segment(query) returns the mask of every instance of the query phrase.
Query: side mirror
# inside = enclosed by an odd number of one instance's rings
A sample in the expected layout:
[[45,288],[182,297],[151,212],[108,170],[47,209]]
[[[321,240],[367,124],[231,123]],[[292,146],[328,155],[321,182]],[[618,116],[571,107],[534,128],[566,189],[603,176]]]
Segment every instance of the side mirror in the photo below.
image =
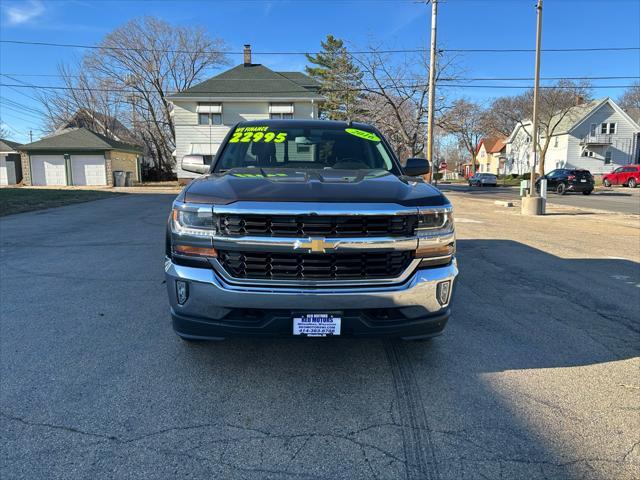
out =
[[203,155],[185,155],[182,160],[181,165],[182,170],[194,173],[199,173],[201,174],[209,172],[210,166],[205,164]]
[[410,158],[406,160],[406,165],[404,169],[405,175],[410,176],[419,176],[427,174],[430,172],[430,166],[429,161],[423,158]]

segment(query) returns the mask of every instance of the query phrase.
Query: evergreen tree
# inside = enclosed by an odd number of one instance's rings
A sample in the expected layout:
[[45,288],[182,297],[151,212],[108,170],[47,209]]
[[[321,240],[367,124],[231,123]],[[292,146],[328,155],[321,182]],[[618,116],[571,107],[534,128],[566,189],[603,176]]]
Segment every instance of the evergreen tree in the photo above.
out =
[[320,93],[324,95],[327,100],[322,104],[320,113],[321,117],[333,120],[357,120],[362,113],[362,96],[360,89],[363,74],[358,67],[354,64],[350,55],[342,40],[328,34],[326,41],[321,41],[322,51],[314,56],[307,54],[307,59],[313,66],[306,66],[306,73],[320,83]]

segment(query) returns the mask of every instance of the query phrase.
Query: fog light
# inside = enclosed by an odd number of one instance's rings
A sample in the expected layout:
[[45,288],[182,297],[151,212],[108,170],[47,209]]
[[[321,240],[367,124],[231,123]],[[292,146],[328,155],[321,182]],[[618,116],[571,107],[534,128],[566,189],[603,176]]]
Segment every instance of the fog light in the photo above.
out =
[[181,281],[176,281],[176,285],[177,299],[179,304],[182,305],[187,301],[188,297],[188,286],[187,282]]
[[451,289],[451,282],[452,281],[448,280],[443,282],[439,282],[437,285],[437,291],[436,293],[438,302],[443,306],[448,303]]

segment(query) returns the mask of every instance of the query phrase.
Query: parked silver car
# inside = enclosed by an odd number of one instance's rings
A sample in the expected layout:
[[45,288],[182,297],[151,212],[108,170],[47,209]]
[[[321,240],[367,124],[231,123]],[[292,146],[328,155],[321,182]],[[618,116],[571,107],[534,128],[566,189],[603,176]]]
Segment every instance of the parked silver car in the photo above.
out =
[[497,176],[493,174],[489,173],[476,173],[471,177],[470,177],[468,181],[470,186],[477,186],[479,187],[488,186],[497,187]]

